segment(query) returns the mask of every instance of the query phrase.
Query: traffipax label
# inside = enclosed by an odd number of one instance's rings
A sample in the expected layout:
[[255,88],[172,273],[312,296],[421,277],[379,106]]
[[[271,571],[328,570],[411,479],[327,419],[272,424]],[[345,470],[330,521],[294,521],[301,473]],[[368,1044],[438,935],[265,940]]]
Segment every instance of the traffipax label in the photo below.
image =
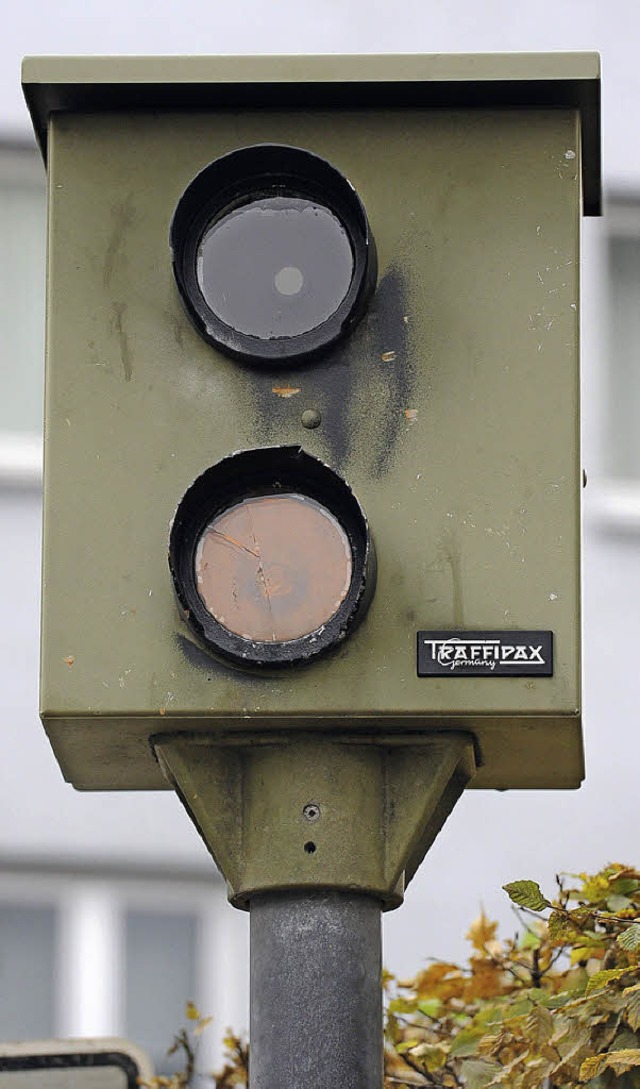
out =
[[535,675],[549,677],[553,675],[553,633],[549,631],[418,631],[417,666],[419,676],[502,676],[517,677]]

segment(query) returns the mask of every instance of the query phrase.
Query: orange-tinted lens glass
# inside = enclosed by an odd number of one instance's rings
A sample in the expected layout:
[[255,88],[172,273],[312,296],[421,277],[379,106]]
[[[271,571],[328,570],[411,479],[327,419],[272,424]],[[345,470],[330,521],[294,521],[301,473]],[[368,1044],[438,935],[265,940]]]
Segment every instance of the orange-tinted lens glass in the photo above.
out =
[[273,642],[294,640],[315,631],[332,618],[347,595],[352,577],[352,553],[347,535],[331,512],[310,497],[291,493],[246,499],[218,515],[203,532],[196,551],[195,572],[199,594],[211,615],[231,632],[251,640]]

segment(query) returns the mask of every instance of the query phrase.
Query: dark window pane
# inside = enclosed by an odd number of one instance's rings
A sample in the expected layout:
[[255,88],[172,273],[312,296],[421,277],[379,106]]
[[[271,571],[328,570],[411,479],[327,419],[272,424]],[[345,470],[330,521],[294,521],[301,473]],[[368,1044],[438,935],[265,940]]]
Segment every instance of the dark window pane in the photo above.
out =
[[125,1035],[148,1052],[158,1073],[171,1073],[180,1068],[181,1060],[175,1056],[168,1058],[166,1053],[179,1029],[185,1023],[185,1003],[190,1000],[197,1001],[195,978],[196,917],[186,913],[157,913],[134,910],[126,914],[126,940]]
[[3,1040],[11,1040],[48,1038],[54,1034],[54,967],[56,932],[56,914],[53,908],[32,906],[21,904],[0,904],[0,1023]]

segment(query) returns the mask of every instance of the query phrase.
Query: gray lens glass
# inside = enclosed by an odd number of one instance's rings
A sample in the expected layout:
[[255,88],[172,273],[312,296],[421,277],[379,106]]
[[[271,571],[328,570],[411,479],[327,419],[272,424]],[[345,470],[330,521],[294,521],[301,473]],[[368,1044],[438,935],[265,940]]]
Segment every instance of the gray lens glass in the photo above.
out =
[[298,336],[319,326],[337,310],[349,290],[354,269],[352,248],[346,231],[339,219],[327,208],[307,198],[281,195],[257,198],[215,219],[204,232],[198,248],[197,261],[198,282],[206,303],[221,320],[238,332],[264,339]]

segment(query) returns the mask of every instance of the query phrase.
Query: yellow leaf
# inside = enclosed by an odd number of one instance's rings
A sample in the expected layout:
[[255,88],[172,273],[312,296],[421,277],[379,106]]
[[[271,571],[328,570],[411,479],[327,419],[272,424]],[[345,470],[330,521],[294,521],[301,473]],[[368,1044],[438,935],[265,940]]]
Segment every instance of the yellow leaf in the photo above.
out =
[[483,958],[471,958],[472,974],[465,987],[464,996],[467,1002],[479,999],[486,999],[502,994],[504,990],[504,973],[500,966],[491,960]]
[[397,1043],[396,1049],[397,1053],[401,1055],[408,1051],[409,1051],[418,1046],[419,1042],[417,1039],[411,1039],[407,1040],[404,1040],[398,1044]]
[[497,922],[488,920],[483,910],[480,915],[473,921],[466,935],[466,939],[470,941],[475,949],[481,952],[485,952],[485,948],[489,942],[494,942],[498,925]]
[[584,961],[585,963],[589,958],[589,951],[586,947],[578,946],[571,949],[570,960],[571,964],[578,964]]
[[414,986],[417,998],[421,999],[437,997],[444,1001],[454,998],[462,997],[467,982],[460,968],[456,965],[444,962],[437,962],[420,973],[416,978]]
[[617,979],[625,973],[628,969],[622,968],[623,969],[600,970],[591,975],[588,982],[585,994],[589,995],[598,990],[605,988],[609,982]]
[[200,1013],[198,1009],[193,1002],[190,1001],[186,1003],[186,1015],[187,1019],[192,1021],[196,1021],[200,1020]]
[[611,1068],[616,1075],[622,1075],[634,1067],[640,1066],[640,1047],[631,1049],[623,1049],[609,1052],[585,1059],[580,1068],[580,1080],[584,1082],[598,1076],[607,1068]]
[[448,1057],[448,1048],[443,1045],[433,1045],[425,1043],[412,1047],[411,1052],[412,1056],[419,1058],[430,1074],[442,1068],[446,1062]]
[[194,1030],[194,1036],[200,1036],[209,1024],[212,1022],[213,1018],[211,1016],[204,1018],[200,1018]]

